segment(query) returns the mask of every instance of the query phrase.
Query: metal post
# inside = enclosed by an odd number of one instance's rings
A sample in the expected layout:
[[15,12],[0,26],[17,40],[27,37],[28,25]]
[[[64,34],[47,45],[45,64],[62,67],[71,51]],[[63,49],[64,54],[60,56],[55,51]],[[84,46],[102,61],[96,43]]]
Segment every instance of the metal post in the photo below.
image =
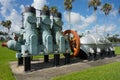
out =
[[21,58],[18,58],[18,66],[23,65],[23,57],[19,57]]
[[115,56],[115,51],[112,51],[112,56],[115,57],[116,55]]
[[95,60],[96,54],[95,53],[91,53],[90,58],[90,60]]
[[88,58],[89,62],[90,61],[92,60],[92,55],[93,54],[89,53]]
[[49,55],[44,55],[44,62],[49,62]]
[[54,64],[55,66],[59,65],[60,58],[60,54],[54,54]]
[[25,57],[24,60],[24,71],[30,71],[31,69],[31,58],[29,57]]
[[70,53],[65,53],[65,64],[69,64],[70,62]]

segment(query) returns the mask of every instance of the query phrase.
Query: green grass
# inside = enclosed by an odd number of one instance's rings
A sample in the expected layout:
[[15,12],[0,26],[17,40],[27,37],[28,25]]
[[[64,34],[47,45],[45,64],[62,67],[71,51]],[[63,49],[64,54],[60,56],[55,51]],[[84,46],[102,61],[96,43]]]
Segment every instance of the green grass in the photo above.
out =
[[113,63],[101,66],[90,68],[86,70],[75,72],[62,76],[56,77],[51,79],[54,80],[120,80],[120,62],[115,62]]
[[[70,80],[68,79],[73,80],[94,80],[97,79],[95,80],[118,80],[120,77],[119,78],[120,74],[120,68],[119,70],[120,63],[118,62],[119,63],[114,63],[100,67],[96,67],[95,70],[93,67],[91,70],[91,68],[87,70],[81,72],[77,72],[73,73],[57,78],[53,79],[56,80]],[[15,80],[15,79],[11,70],[9,64],[10,61],[14,61],[18,59],[15,58],[15,53],[17,52],[8,49],[6,48],[1,47],[1,41],[0,43],[0,80]],[[115,50],[116,54],[120,54],[120,47],[116,47]],[[37,56],[33,58],[37,59],[35,58],[39,59],[37,58],[43,58],[43,56]],[[50,57],[52,58],[53,56],[51,53]],[[105,75],[106,76],[108,77],[104,79]],[[111,76],[108,75],[113,75]],[[104,76],[104,77],[100,77],[103,76]],[[89,77],[93,77],[93,78],[92,78]],[[63,56],[62,54],[61,56]],[[94,78],[95,78],[95,79],[92,79]],[[66,76],[68,77],[65,77]],[[111,79],[108,79],[109,78]]]
[[116,54],[120,55],[120,47],[115,47],[115,54]]
[[15,78],[14,78],[11,70],[9,66],[9,61],[13,61],[16,60],[15,56],[15,52],[11,50],[9,50],[6,48],[2,48],[1,45],[1,41],[0,43],[0,80],[15,80]]
[[[3,42],[0,42],[0,80],[15,80],[15,79],[10,68],[9,63],[10,61],[14,61],[18,59],[15,58],[15,54],[16,52],[6,48],[1,47],[1,43]],[[33,59],[36,59],[43,58],[43,56],[34,56]],[[53,58],[53,54],[52,54],[48,57]]]
[[[52,78],[51,80],[120,80],[120,62],[115,62],[113,63],[101,66],[90,68],[86,70],[75,72],[67,74],[63,76],[60,76]],[[115,54],[120,55],[120,47],[115,47]]]

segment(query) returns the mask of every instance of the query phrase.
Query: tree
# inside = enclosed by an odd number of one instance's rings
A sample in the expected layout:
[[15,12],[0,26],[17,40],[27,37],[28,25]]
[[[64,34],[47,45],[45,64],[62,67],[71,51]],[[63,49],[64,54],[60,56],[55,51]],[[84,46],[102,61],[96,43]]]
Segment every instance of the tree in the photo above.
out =
[[108,37],[108,40],[112,42],[120,42],[119,34],[113,34],[113,35]]
[[[89,8],[92,7],[94,8],[94,13],[96,17],[96,13],[97,7],[101,5],[101,4],[100,0],[90,0],[88,6]],[[96,28],[96,34],[97,32],[97,26]]]
[[58,12],[58,10],[56,6],[52,6],[50,9],[50,13],[54,16],[54,14]]
[[10,20],[6,20],[6,23],[5,21],[1,21],[0,25],[1,25],[6,28],[8,29],[8,34],[11,27],[12,22]]
[[65,10],[70,11],[72,8],[72,2],[76,0],[64,0],[64,4]]
[[[105,13],[106,17],[107,17],[107,16],[110,12],[112,9],[112,5],[108,3],[106,3],[102,6],[101,10]],[[104,36],[105,34],[105,27],[104,29]]]
[[105,13],[106,17],[112,9],[112,5],[108,3],[105,3],[102,7],[101,10]]
[[100,0],[90,0],[88,6],[89,7],[93,7],[94,9],[94,13],[96,11],[98,6],[102,5],[101,4]]
[[44,5],[42,9],[44,11],[49,11],[49,7],[46,5]]
[[2,21],[1,20],[0,25],[4,26],[2,25],[5,25],[5,23],[6,22]]
[[41,11],[41,14],[48,15],[46,16],[50,17],[50,13],[49,6],[45,5],[44,5]]
[[71,14],[72,6],[72,2],[76,1],[74,0],[64,0],[64,7],[67,12],[68,10],[69,21],[69,25],[71,28]]

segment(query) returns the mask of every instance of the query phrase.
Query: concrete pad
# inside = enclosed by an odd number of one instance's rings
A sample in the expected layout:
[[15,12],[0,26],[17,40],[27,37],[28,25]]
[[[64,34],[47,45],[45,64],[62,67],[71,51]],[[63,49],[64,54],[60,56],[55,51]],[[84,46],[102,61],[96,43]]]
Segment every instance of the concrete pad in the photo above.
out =
[[117,62],[120,61],[120,56],[115,56],[117,57],[106,58],[94,61],[85,61],[87,60],[82,61],[79,59],[75,58],[71,59],[71,63],[67,65],[64,65],[64,59],[63,57],[60,61],[60,65],[58,66],[54,66],[53,63],[53,59],[51,59],[50,58],[49,63],[44,63],[43,60],[31,61],[31,71],[29,72],[24,72],[24,66],[17,66],[17,61],[13,62],[10,62],[10,66],[14,75],[16,79],[17,80],[49,80],[54,77],[62,75],[73,72],[78,71],[80,71],[91,67],[98,66],[111,63],[113,62]]

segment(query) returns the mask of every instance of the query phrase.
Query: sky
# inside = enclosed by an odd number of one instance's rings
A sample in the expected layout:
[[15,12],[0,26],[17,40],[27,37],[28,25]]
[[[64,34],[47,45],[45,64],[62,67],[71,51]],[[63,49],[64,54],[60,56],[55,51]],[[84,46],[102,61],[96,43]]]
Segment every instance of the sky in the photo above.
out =
[[[29,6],[30,5],[36,8],[37,9],[43,9],[41,8],[45,5],[51,6],[55,6],[59,9],[57,10],[62,13],[62,19],[64,23],[63,27],[63,31],[69,29],[77,30],[78,34],[84,33],[88,31],[90,31],[92,33],[96,32],[96,28],[98,33],[103,33],[105,28],[105,32],[106,34],[108,33],[112,35],[113,34],[119,34],[120,36],[120,14],[118,14],[118,10],[120,6],[120,0],[100,0],[102,4],[99,6],[95,16],[93,8],[94,7],[88,8],[88,4],[89,0],[76,0],[72,3],[73,7],[71,11],[71,26],[68,25],[68,14],[66,10],[65,12],[64,5],[64,0],[0,0],[0,21],[4,20],[11,20],[12,22],[11,31],[19,31],[21,26],[22,26],[21,19],[22,18],[21,14],[23,11],[25,6]],[[100,10],[101,8],[105,3],[110,3],[112,6],[112,10],[111,10],[109,15],[107,16],[105,16],[103,12]],[[0,31],[6,31],[8,30],[2,27],[4,26],[0,26]]]

